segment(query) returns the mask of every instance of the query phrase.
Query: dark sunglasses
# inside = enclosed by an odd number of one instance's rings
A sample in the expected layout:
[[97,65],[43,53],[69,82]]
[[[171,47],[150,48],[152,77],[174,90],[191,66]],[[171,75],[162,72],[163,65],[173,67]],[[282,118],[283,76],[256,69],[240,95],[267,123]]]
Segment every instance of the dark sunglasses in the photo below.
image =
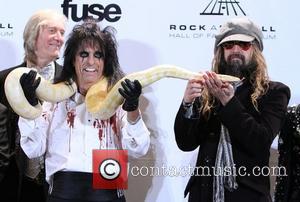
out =
[[229,50],[233,48],[235,46],[233,45],[238,45],[242,50],[246,51],[251,47],[252,43],[252,42],[235,41],[234,41],[228,41],[230,42],[226,42],[222,44],[222,47],[227,50]]

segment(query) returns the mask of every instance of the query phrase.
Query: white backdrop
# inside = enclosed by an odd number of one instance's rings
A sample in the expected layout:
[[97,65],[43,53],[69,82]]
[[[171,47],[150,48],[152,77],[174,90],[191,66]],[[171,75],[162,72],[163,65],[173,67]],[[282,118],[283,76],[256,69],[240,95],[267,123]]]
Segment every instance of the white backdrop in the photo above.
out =
[[[117,17],[121,18],[115,22],[109,22],[104,18],[102,25],[111,25],[117,29],[117,38],[119,45],[119,57],[122,68],[128,73],[145,69],[158,64],[174,64],[195,71],[210,70],[213,53],[214,35],[218,30],[220,25],[228,19],[237,16],[247,16],[262,26],[264,37],[264,53],[269,69],[269,74],[272,79],[280,81],[290,86],[292,94],[290,104],[300,103],[300,92],[297,88],[300,82],[298,78],[300,65],[298,60],[300,43],[299,39],[300,23],[296,20],[300,19],[299,2],[295,0],[280,1],[276,0],[254,0],[250,1],[242,0],[237,3],[230,3],[231,1],[220,3],[216,0],[188,0],[184,1],[176,0],[154,0],[150,1],[130,0],[125,1],[117,0],[68,0],[68,4],[72,4],[72,10],[69,6],[69,20],[67,34],[75,23],[71,18],[71,12],[80,17],[85,7],[95,5],[95,11],[99,12],[100,4],[105,7],[115,3],[121,10],[121,14],[107,16],[111,18]],[[144,89],[141,103],[144,118],[151,133],[151,149],[145,158],[131,161],[131,166],[140,166],[163,168],[178,168],[194,164],[197,152],[183,152],[178,149],[174,138],[173,127],[174,119],[185,89],[186,81],[171,79],[163,79]],[[14,1],[0,0],[0,70],[20,64],[23,58],[23,46],[22,35],[25,24],[30,16],[38,9],[51,8],[63,12],[63,0],[41,0]],[[129,188],[126,193],[128,201],[138,202],[143,201],[154,202],[152,201],[163,202],[168,201],[179,202],[183,201],[183,191],[189,176],[149,176],[144,168],[142,175],[148,175],[135,177],[131,175],[129,181]]]

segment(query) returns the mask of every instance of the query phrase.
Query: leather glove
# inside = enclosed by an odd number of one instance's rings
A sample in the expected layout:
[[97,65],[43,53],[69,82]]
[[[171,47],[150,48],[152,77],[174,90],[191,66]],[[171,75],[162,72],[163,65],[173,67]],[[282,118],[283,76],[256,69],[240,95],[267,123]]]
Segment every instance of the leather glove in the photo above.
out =
[[22,87],[24,94],[29,103],[33,106],[37,105],[38,104],[38,100],[36,96],[36,89],[40,83],[41,79],[39,76],[39,78],[35,80],[37,73],[36,71],[31,70],[27,73],[23,73],[21,77],[20,78],[20,83]]
[[125,79],[125,80],[121,82],[121,84],[123,88],[119,88],[118,90],[121,95],[125,98],[125,101],[122,107],[125,111],[133,111],[137,109],[139,104],[139,97],[141,93],[142,89],[142,87],[139,81],[138,80],[134,80],[133,82],[128,79]]

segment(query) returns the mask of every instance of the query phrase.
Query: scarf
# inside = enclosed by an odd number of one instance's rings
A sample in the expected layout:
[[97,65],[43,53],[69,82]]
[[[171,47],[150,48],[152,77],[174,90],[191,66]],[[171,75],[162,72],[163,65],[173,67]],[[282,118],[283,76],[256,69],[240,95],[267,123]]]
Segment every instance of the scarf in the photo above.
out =
[[[225,188],[231,192],[238,188],[238,185],[236,181],[236,173],[234,173],[235,169],[234,170],[235,166],[233,158],[231,141],[230,138],[229,133],[226,127],[222,124],[221,127],[220,137],[218,146],[216,159],[215,166],[215,170],[213,182],[213,201],[216,202],[223,202],[225,201],[224,192],[225,194],[224,188]],[[230,172],[226,173],[229,169]]]

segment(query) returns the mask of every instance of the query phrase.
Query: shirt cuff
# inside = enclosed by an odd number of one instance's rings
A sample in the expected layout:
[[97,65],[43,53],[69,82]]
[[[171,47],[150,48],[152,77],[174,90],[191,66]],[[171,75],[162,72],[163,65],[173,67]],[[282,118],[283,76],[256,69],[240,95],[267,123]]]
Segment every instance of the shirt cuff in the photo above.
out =
[[192,117],[193,113],[193,103],[186,103],[183,101],[182,100],[183,114],[184,118],[190,119]]

